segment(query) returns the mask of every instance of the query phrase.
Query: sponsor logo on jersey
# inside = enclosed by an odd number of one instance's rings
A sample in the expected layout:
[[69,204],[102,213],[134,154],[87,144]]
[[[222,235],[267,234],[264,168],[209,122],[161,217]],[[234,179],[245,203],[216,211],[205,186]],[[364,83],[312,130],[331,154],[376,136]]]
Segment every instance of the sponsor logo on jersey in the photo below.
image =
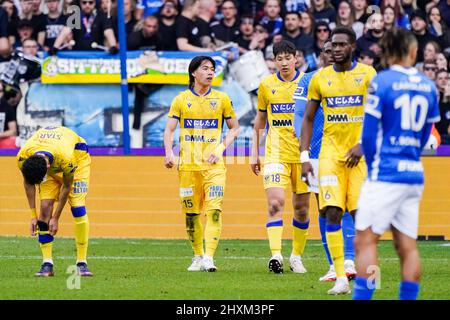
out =
[[193,188],[180,188],[180,197],[188,197],[193,196]]
[[210,186],[208,195],[209,195],[210,198],[221,197],[225,196],[224,195],[224,187],[222,186]]
[[343,123],[358,122],[362,122],[364,118],[363,116],[355,116],[351,117],[346,114],[328,114],[327,117],[327,122],[336,123]]
[[273,163],[269,164],[266,164],[264,167],[264,175],[268,175],[276,173],[284,173],[284,168],[283,164],[277,163]]
[[86,182],[84,181],[76,181],[78,182],[74,182],[73,187],[73,193],[77,194],[82,193],[87,193],[88,191],[88,187]]
[[363,95],[354,95],[350,96],[344,96],[328,97],[326,98],[327,106],[328,107],[346,107],[361,106],[363,103]]
[[320,186],[337,186],[338,184],[338,179],[336,175],[325,175],[320,177]]
[[218,127],[218,120],[216,119],[184,119],[184,128],[203,129],[217,129]]
[[52,133],[44,132],[45,133],[40,133],[39,136],[40,139],[53,139],[60,140],[61,138],[61,134],[56,133]]
[[277,127],[292,127],[292,120],[290,119],[273,119],[272,122],[272,126]]
[[294,95],[302,95],[304,91],[304,88],[302,87],[297,87],[294,92]]
[[274,103],[272,104],[271,105],[271,109],[273,114],[288,113],[293,113],[295,109],[295,104],[293,103]]
[[400,172],[423,172],[423,167],[421,162],[420,161],[416,161],[400,160],[398,163],[397,167],[397,171]]
[[188,135],[188,134],[184,136],[184,141],[189,142],[206,142],[210,143],[215,142],[218,140],[215,138],[209,138],[205,139],[204,135]]

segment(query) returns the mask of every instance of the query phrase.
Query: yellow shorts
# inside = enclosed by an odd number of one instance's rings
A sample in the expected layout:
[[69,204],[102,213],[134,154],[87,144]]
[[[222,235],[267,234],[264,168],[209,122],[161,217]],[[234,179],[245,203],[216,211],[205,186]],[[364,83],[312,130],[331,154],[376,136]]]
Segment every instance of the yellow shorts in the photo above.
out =
[[226,179],[226,168],[216,168],[199,171],[179,171],[180,190],[180,196],[183,214],[190,213],[200,214],[203,208],[205,211],[214,210],[222,210]]
[[[75,172],[73,186],[68,197],[68,201],[71,207],[78,207],[85,206],[86,198],[89,188],[90,166],[90,162],[91,162],[89,154],[85,152],[85,155],[79,158],[78,166]],[[62,173],[51,176],[47,175],[39,186],[40,199],[45,200],[52,199],[56,201],[59,199],[59,195],[62,184]]]
[[349,168],[345,165],[345,161],[341,161],[332,159],[319,159],[319,200],[320,210],[327,206],[334,206],[339,207],[344,211],[352,211],[357,209],[357,204],[359,197],[361,188],[366,177],[367,168],[365,161],[361,160],[356,167]]
[[268,163],[264,165],[263,172],[263,179],[264,189],[267,189],[276,187],[286,189],[289,183],[291,183],[293,193],[300,194],[308,193],[309,192],[307,184],[301,180],[301,174],[302,168],[300,163]]

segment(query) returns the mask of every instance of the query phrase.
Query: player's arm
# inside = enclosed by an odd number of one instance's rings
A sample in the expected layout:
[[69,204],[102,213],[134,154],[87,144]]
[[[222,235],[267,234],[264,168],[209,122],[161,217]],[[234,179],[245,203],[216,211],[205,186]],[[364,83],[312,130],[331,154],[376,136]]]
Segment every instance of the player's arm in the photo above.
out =
[[377,83],[373,83],[369,89],[369,94],[367,95],[366,104],[364,110],[365,112],[363,126],[361,142],[361,146],[368,168],[370,168],[374,159],[374,156],[376,152],[376,143],[378,131],[378,126],[382,116],[382,101],[381,90]]
[[178,124],[178,123],[181,118],[181,104],[179,100],[178,96],[173,99],[169,112],[168,119],[165,129],[163,138],[164,142],[165,152],[165,167],[169,169],[173,167],[175,163],[174,159],[173,148],[173,143],[174,133]]
[[293,98],[295,100],[294,119],[294,129],[296,137],[300,139],[301,128],[304,115],[306,110],[308,86],[309,78],[307,73],[300,80],[298,86],[295,91]]
[[268,102],[266,98],[265,88],[263,83],[261,83],[258,90],[258,96],[257,113],[254,122],[252,141],[251,160],[250,158],[251,169],[254,174],[257,175],[261,172],[261,166],[259,157],[259,153],[260,139],[263,133],[267,122],[267,108]]
[[59,49],[67,39],[72,33],[71,29],[69,27],[65,26],[61,31],[54,43],[53,47],[57,49]]
[[222,156],[225,149],[235,141],[239,134],[240,129],[238,121],[236,117],[225,118],[229,130],[227,134],[223,140],[218,146],[208,159],[209,163],[213,164],[218,162]]

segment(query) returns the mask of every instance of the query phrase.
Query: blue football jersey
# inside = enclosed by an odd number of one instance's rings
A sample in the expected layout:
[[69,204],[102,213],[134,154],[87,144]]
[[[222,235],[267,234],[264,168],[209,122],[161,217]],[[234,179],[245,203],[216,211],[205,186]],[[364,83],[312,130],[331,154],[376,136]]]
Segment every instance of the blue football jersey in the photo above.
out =
[[[324,119],[323,110],[321,105],[316,112],[313,124],[313,132],[311,140],[310,148],[310,158],[314,159],[318,159],[321,147],[322,137],[323,133]],[[312,77],[318,70],[312,71],[314,72],[305,73],[299,81],[298,85],[294,93],[294,100],[296,100],[296,109],[298,108],[299,104],[297,101],[304,101],[305,107],[307,102],[308,87]],[[296,126],[295,127],[297,137],[300,137],[300,125]],[[295,109],[296,116],[300,111]],[[302,116],[305,112],[305,110],[302,110]]]
[[[368,168],[368,179],[372,181],[378,181],[413,184],[423,184],[423,168],[420,158],[422,148],[428,139],[432,123],[438,122],[440,118],[437,89],[433,82],[414,68],[406,68],[396,65],[387,70],[380,73],[373,79],[365,107],[365,116],[362,142]],[[368,139],[369,135],[374,139]]]

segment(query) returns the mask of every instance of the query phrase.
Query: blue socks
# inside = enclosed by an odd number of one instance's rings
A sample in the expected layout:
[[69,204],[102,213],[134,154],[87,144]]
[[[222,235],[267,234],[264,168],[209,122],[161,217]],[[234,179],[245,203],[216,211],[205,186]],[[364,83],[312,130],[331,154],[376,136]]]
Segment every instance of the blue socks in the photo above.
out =
[[370,281],[366,278],[360,277],[356,277],[354,281],[355,283],[353,289],[353,300],[371,300],[375,289],[375,284],[374,280]]
[[419,283],[413,282],[403,281],[400,283],[399,294],[399,299],[402,300],[417,300],[417,298],[419,291],[420,287]]
[[354,243],[355,231],[355,227],[353,217],[347,212],[346,211],[342,218],[342,229],[344,241],[344,254],[345,260],[354,260],[355,256]]
[[319,227],[322,241],[329,264],[332,265],[333,263],[328,247],[326,237],[326,218],[323,218],[319,216]]

